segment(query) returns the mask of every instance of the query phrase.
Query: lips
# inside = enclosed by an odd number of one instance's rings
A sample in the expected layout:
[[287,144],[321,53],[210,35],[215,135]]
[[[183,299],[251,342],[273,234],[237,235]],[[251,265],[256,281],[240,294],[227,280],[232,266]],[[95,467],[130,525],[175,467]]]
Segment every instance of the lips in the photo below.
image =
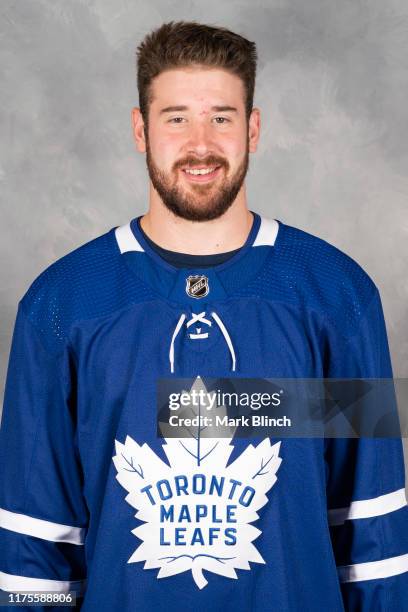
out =
[[193,167],[189,167],[181,168],[181,170],[188,181],[201,183],[204,182],[209,182],[214,179],[219,175],[222,166],[215,166],[213,170],[204,174],[191,174],[185,170],[206,170],[210,167],[206,166],[195,166]]

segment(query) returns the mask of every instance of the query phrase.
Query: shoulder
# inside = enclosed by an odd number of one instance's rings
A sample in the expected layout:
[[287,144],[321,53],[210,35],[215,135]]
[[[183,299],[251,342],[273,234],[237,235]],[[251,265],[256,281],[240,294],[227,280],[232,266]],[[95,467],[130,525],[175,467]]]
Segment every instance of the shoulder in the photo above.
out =
[[374,287],[374,282],[368,274],[357,261],[334,245],[315,235],[295,227],[280,222],[282,233],[280,247],[284,255],[299,273],[302,269],[309,274],[319,276],[323,283],[325,278],[332,283],[354,283],[358,286],[362,283]]
[[295,299],[300,301],[309,308],[318,311],[351,333],[357,325],[366,308],[378,290],[373,280],[360,264],[349,255],[320,237],[286,224],[280,223],[276,252],[275,267],[276,273],[280,276],[280,280]]
[[54,262],[36,277],[20,301],[21,305],[26,316],[51,346],[65,341],[71,324],[77,320],[94,318],[107,314],[127,304],[126,290],[130,283],[126,267],[121,263],[120,253],[115,237],[115,227],[105,233],[83,244]]
[[52,263],[37,276],[31,284],[22,299],[23,305],[27,307],[34,301],[39,301],[48,296],[55,295],[60,292],[65,292],[69,300],[69,291],[77,291],[84,287],[90,282],[95,282],[102,267],[111,266],[115,257],[115,253],[113,249],[112,230],[81,245]]

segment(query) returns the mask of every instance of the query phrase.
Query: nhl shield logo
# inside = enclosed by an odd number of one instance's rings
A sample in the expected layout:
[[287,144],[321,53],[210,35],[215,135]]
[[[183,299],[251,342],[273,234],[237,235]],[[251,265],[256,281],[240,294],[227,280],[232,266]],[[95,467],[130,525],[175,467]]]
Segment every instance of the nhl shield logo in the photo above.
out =
[[209,294],[209,289],[208,278],[204,275],[192,275],[187,277],[186,282],[186,293],[191,297],[196,298],[200,298],[204,297]]

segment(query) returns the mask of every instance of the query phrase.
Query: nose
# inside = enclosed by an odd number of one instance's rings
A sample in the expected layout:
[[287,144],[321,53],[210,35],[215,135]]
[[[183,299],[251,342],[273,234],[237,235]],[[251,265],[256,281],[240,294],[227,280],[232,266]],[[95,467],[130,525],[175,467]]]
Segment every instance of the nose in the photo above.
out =
[[212,136],[210,131],[210,127],[204,122],[196,122],[190,126],[188,141],[187,146],[187,151],[190,153],[194,153],[198,156],[205,156],[212,148]]

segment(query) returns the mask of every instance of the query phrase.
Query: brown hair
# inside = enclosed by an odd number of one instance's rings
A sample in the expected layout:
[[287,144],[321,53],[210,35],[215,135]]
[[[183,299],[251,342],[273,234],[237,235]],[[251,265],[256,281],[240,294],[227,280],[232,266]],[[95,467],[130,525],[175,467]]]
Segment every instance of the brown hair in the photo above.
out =
[[255,43],[225,28],[211,26],[194,22],[181,21],[177,22],[170,21],[147,35],[137,48],[137,82],[139,94],[139,105],[146,127],[148,118],[149,104],[151,100],[151,81],[162,72],[169,69],[194,65],[201,65],[221,68],[227,70],[241,78],[245,89],[245,103],[247,120],[252,110],[255,84],[257,55]]

